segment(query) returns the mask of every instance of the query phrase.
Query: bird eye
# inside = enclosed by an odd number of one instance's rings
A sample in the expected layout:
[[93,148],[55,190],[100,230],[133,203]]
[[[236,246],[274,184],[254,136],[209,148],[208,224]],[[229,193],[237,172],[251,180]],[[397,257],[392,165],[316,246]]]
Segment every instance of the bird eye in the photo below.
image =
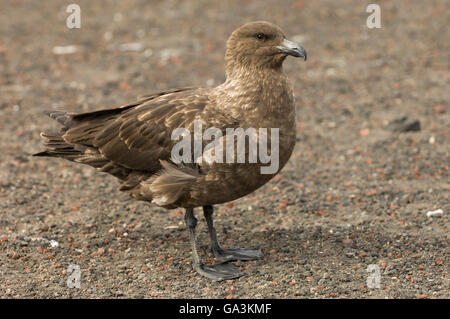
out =
[[265,34],[261,33],[258,33],[256,36],[256,37],[258,40],[262,40],[266,38]]

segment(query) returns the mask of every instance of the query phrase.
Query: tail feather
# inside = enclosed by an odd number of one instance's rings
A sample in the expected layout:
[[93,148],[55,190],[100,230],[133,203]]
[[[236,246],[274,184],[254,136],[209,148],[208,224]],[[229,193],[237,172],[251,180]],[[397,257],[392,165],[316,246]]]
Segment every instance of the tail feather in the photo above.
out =
[[[47,148],[43,151],[32,155],[38,157],[56,157],[88,165],[94,167],[103,172],[106,172],[122,180],[127,179],[130,170],[107,159],[93,146],[93,140],[97,132],[108,122],[108,118],[112,118],[120,112],[113,109],[81,114],[72,114],[61,111],[45,111],[44,113],[64,126],[59,132],[45,131],[41,133],[42,144]],[[66,133],[70,130],[70,136]]]
[[34,154],[32,156],[49,157],[61,157],[67,159],[72,160],[76,157],[82,154],[79,150],[76,149],[70,144],[65,141],[60,134],[51,132],[44,131],[40,135],[42,139],[42,142],[47,149],[45,151]]

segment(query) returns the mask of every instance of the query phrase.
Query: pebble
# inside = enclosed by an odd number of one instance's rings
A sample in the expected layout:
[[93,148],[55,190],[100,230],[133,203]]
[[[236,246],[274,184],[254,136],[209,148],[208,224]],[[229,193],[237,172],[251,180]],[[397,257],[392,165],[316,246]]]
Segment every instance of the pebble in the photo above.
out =
[[409,132],[420,131],[421,129],[421,125],[419,120],[412,120],[407,117],[408,116],[404,116],[393,120],[388,123],[387,129],[397,132]]
[[436,209],[438,210],[430,211],[429,211],[426,213],[427,217],[435,217],[442,216],[443,214],[443,210],[441,209]]
[[53,47],[52,52],[57,55],[63,55],[76,53],[78,51],[78,47],[74,45],[70,45],[66,46],[57,46]]

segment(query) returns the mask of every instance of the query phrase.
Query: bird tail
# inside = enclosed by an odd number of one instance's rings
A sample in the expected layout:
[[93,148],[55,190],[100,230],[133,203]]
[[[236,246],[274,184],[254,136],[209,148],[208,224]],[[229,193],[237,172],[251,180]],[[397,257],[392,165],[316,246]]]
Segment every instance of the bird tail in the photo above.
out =
[[[59,132],[45,131],[41,133],[42,143],[46,150],[32,155],[38,157],[53,157],[62,158],[67,160],[84,164],[94,167],[103,172],[106,172],[120,179],[126,179],[130,172],[130,170],[122,166],[112,162],[103,156],[94,145],[95,134],[107,124],[109,119],[113,118],[119,114],[126,108],[104,110],[86,113],[78,114],[69,113],[61,111],[47,111],[43,112],[63,125]],[[71,137],[68,138],[67,134]]]
[[77,157],[82,154],[81,150],[75,149],[73,144],[67,143],[63,138],[63,134],[68,130],[71,125],[73,121],[72,116],[66,112],[60,111],[44,111],[44,113],[61,124],[63,125],[59,133],[48,131],[41,132],[42,143],[47,148],[43,151],[32,155],[34,156],[43,157],[61,157],[69,160],[73,160]]
[[32,155],[34,156],[41,157],[59,157],[70,160],[75,160],[78,156],[82,155],[82,151],[74,149],[74,145],[68,143],[63,139],[61,134],[47,131],[43,131],[40,135],[42,139],[42,143],[47,148],[43,151]]

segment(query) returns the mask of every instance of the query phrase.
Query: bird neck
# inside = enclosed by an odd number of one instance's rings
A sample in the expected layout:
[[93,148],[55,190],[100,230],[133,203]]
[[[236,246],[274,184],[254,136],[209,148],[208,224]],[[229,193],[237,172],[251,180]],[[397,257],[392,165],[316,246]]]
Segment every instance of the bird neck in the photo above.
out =
[[288,80],[282,69],[240,68],[242,69],[234,69],[232,73],[229,73],[225,82],[217,88],[216,93],[222,101],[234,101],[237,103],[225,103],[224,107],[233,106],[241,111],[246,110],[255,116],[262,117],[279,118],[285,120],[285,115],[290,113],[293,108],[293,94]]
[[276,67],[260,66],[248,66],[244,67],[240,66],[235,66],[231,67],[227,66],[226,71],[226,75],[227,81],[242,81],[243,83],[254,82],[253,84],[260,82],[266,79],[274,78],[283,77],[285,76],[281,65]]
[[223,83],[223,87],[236,93],[233,94],[238,94],[239,91],[242,95],[252,92],[262,98],[261,94],[269,93],[275,89],[288,83],[287,78],[282,68],[243,67],[238,68],[233,68],[232,70],[228,70],[226,81]]

